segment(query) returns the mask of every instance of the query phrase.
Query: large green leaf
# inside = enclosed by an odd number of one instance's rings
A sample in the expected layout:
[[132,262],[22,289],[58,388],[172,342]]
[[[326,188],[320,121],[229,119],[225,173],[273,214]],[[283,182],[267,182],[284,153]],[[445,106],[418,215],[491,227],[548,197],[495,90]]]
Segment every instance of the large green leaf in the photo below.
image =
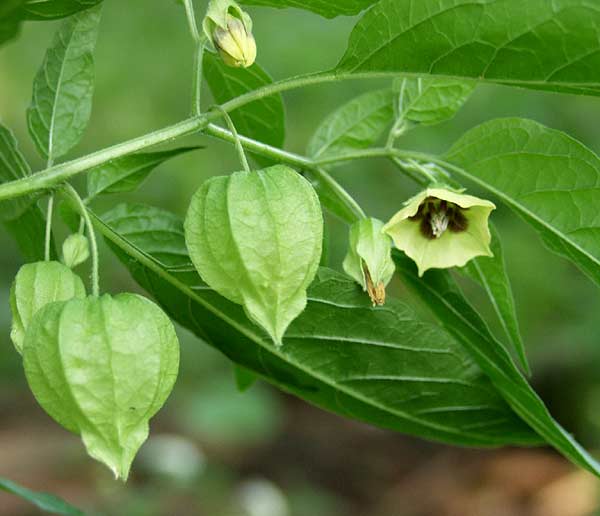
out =
[[462,271],[484,288],[501,323],[506,334],[509,338],[513,348],[519,359],[522,367],[527,374],[531,374],[519,326],[512,289],[506,268],[500,236],[494,225],[490,225],[492,236],[491,249],[494,257],[479,257],[468,263]]
[[84,512],[68,504],[56,496],[46,493],[34,492],[11,481],[0,477],[0,490],[13,494],[29,502],[39,508],[39,509],[48,513],[63,516],[83,516]]
[[468,132],[454,145],[444,158],[452,165],[455,175],[471,181],[490,192],[515,211],[536,229],[550,249],[574,262],[592,279],[600,286],[600,219],[597,214],[600,203],[600,159],[590,150],[575,140],[561,132],[547,128],[533,121],[518,119],[501,119],[488,122]]
[[[250,137],[272,146],[282,148],[285,137],[285,116],[282,95],[273,95],[261,98],[230,113],[231,118],[237,130],[241,135]],[[204,59],[204,75],[216,102],[221,104],[236,97],[272,83],[271,77],[256,64],[249,68],[234,68],[226,66],[217,54],[205,52]],[[272,160],[259,156],[253,156],[260,164],[266,166],[273,164]]]
[[418,277],[416,268],[411,260],[397,251],[395,257],[397,269],[402,275],[403,282],[412,289],[439,319],[449,333],[453,335],[491,380],[494,385],[515,411],[550,444],[576,464],[600,476],[600,466],[552,417],[542,401],[520,373],[504,347],[493,337],[486,324],[466,300],[447,271],[431,270],[422,278]]
[[95,47],[100,19],[101,7],[95,7],[73,16],[63,23],[45,57],[43,64],[34,81],[32,102],[27,114],[29,130],[40,153],[51,162],[63,155],[78,143],[87,125],[91,113],[94,84],[94,66],[93,51]]
[[[27,261],[43,260],[44,256],[45,217],[42,212],[31,197],[24,197],[15,200],[0,202],[0,218],[4,227],[15,239],[19,248]],[[6,182],[21,178],[30,174],[29,166],[19,150],[16,140],[10,131],[0,124],[0,183]],[[56,254],[52,245],[52,256]]]
[[99,4],[104,0],[26,0],[23,8],[24,18],[30,20],[48,20],[67,17]]
[[600,4],[587,0],[381,0],[359,21],[351,35],[347,51],[337,69],[346,72],[400,72],[474,78],[520,86],[560,89],[589,94],[600,94]]
[[368,7],[377,2],[377,0],[239,0],[240,4],[264,6],[279,8],[286,8],[291,7],[308,10],[316,13],[328,18],[332,18],[341,15],[353,16],[359,13]]
[[170,150],[127,155],[90,170],[87,175],[87,188],[89,197],[95,197],[102,194],[130,192],[136,190],[155,168],[169,159],[194,150],[201,147],[183,147]]
[[383,308],[373,308],[359,286],[344,276],[327,269],[321,269],[309,292],[308,308],[290,327],[280,348],[275,347],[267,335],[249,321],[241,308],[218,295],[203,284],[184,253],[180,221],[172,214],[151,207],[120,205],[104,216],[106,224],[95,218],[97,226],[139,283],[180,323],[219,349],[234,361],[288,391],[331,411],[376,425],[427,438],[463,445],[492,446],[506,444],[534,444],[539,440],[505,405],[466,352],[446,333],[428,323],[421,322],[407,306],[393,299]]
[[394,101],[395,95],[390,88],[368,92],[343,105],[326,118],[317,129],[309,143],[307,150],[308,155],[316,159],[338,155],[372,146],[391,125],[394,119]]

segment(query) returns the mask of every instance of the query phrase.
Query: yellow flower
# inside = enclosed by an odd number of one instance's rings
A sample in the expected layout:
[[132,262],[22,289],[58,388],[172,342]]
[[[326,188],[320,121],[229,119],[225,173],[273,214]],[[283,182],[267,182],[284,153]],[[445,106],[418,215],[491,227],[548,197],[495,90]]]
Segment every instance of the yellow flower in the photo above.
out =
[[242,67],[246,68],[250,66],[255,62],[257,51],[255,40],[251,32],[248,32],[241,20],[228,14],[227,23],[227,30],[217,26],[213,33],[213,42],[225,64],[232,67]]
[[249,67],[255,62],[257,53],[256,43],[252,33],[252,21],[249,15],[233,0],[210,0],[208,8],[203,23],[203,29],[206,36],[212,43],[226,65],[233,67]]
[[383,231],[392,238],[397,248],[403,251],[417,264],[420,277],[430,268],[439,268],[461,267],[474,258],[480,256],[493,256],[490,248],[491,236],[488,225],[490,213],[497,207],[489,201],[442,188],[428,188],[405,203],[405,207],[393,216],[391,220],[383,227]]

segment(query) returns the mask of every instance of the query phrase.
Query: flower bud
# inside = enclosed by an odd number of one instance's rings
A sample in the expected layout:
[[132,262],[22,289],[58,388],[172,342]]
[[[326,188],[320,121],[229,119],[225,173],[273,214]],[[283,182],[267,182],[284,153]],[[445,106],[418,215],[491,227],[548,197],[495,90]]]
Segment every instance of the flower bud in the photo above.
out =
[[210,4],[203,25],[206,36],[210,39],[226,65],[233,67],[250,67],[255,61],[257,52],[256,43],[252,33],[252,22],[248,14],[239,7],[236,2],[229,0],[213,0]]
[[62,249],[63,253],[63,263],[68,267],[72,269],[83,263],[89,258],[90,254],[89,242],[86,236],[76,233],[71,235],[64,241]]
[[385,288],[390,281],[395,270],[395,266],[391,256],[391,250],[392,242],[389,236],[382,232],[383,223],[376,219],[370,218],[360,220],[351,227],[349,236],[350,244],[348,253],[343,263],[344,270],[360,284],[369,295],[374,305],[384,305],[386,296]]
[[448,268],[456,266],[461,267],[474,258],[480,256],[493,256],[490,248],[491,236],[488,224],[490,214],[495,209],[495,205],[489,201],[448,189],[435,187],[426,189],[405,203],[405,207],[393,216],[383,229],[393,240],[397,248],[405,252],[417,265],[420,277],[430,268]]

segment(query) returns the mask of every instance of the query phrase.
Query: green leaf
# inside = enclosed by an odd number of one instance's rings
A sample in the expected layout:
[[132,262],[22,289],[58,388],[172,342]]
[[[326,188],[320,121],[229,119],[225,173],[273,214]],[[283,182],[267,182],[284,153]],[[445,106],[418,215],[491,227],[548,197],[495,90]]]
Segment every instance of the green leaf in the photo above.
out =
[[511,344],[519,359],[522,367],[528,376],[532,374],[529,366],[516,312],[514,298],[506,267],[500,236],[493,224],[489,224],[492,236],[491,249],[494,257],[483,257],[475,258],[461,270],[484,288],[501,323],[503,328],[510,340]]
[[409,73],[479,79],[518,86],[564,90],[586,94],[600,94],[600,5],[588,0],[505,0],[501,1],[473,0],[381,0],[363,16],[352,32],[347,50],[337,69],[343,72],[374,72]]
[[394,83],[394,91],[398,96],[396,117],[405,120],[425,125],[434,125],[450,119],[461,109],[477,85],[475,81],[462,81],[450,79],[425,77],[423,78],[405,78],[397,79]]
[[[164,229],[159,220],[175,218],[170,213],[150,207],[120,205],[104,216],[105,223],[94,217],[95,223],[139,283],[180,323],[220,350],[235,362],[253,371],[277,386],[325,409],[378,426],[435,440],[464,445],[491,446],[506,444],[535,444],[539,438],[510,411],[469,356],[447,333],[428,323],[421,322],[407,306],[395,300],[389,300],[386,307],[374,309],[354,281],[328,269],[321,269],[309,292],[308,309],[291,325],[281,348],[277,348],[245,315],[241,307],[228,301],[203,284],[195,271],[188,268],[189,258],[183,255],[167,269],[152,255],[158,252]],[[144,220],[145,232],[140,232],[133,213]],[[180,229],[173,232],[171,241],[180,238]],[[154,233],[153,224],[158,224],[160,239]]]
[[132,192],[136,190],[154,169],[169,159],[191,151],[197,150],[202,147],[183,147],[164,151],[127,155],[90,170],[87,176],[87,188],[89,197],[95,197],[102,194]]
[[89,454],[109,467],[117,478],[127,479],[133,459],[149,433],[149,421],[165,403],[176,380],[179,363],[179,350],[177,337],[172,323],[159,307],[147,299],[135,294],[120,294],[114,297],[107,295],[54,303],[45,306],[34,316],[24,341],[24,367],[29,385],[38,402],[50,416],[70,431],[80,434]]
[[396,251],[395,256],[397,269],[402,275],[403,282],[415,292],[437,317],[447,330],[468,352],[489,378],[504,398],[518,414],[550,444],[576,464],[600,477],[600,466],[552,417],[542,401],[521,374],[504,347],[493,337],[486,324],[466,300],[447,271],[430,271],[423,277],[418,277],[415,266],[407,257]]
[[32,491],[7,479],[0,477],[0,490],[13,494],[29,502],[41,510],[51,514],[62,516],[84,516],[83,512],[55,496],[51,494]]
[[[42,211],[38,206],[34,204],[27,209],[22,215],[15,219],[4,221],[3,226],[16,242],[21,253],[26,261],[31,262],[44,260],[45,256],[45,234],[46,218]],[[56,257],[57,255],[53,238],[51,241],[51,257]]]
[[229,300],[243,305],[250,318],[267,331],[278,346],[289,324],[302,312],[306,304],[306,290],[316,274],[322,251],[323,219],[317,195],[307,180],[287,166],[279,165],[262,170],[234,173],[229,176],[215,177],[205,182],[192,199],[185,222],[186,244],[193,262],[200,275],[211,287]]
[[12,285],[10,295],[10,303],[12,315],[12,327],[10,336],[18,352],[22,354],[25,335],[32,319],[39,310],[48,304],[58,301],[66,301],[75,297],[84,298],[87,294],[82,280],[66,266],[58,262],[50,261],[27,264],[21,267]]
[[234,364],[234,371],[236,383],[237,387],[240,392],[244,392],[254,385],[258,378],[256,374],[240,365]]
[[347,153],[353,151],[370,147],[382,136],[386,129],[390,127],[394,119],[394,94],[390,88],[368,92],[352,100],[339,108],[326,118],[319,126],[308,145],[307,154],[314,158],[323,158]]
[[[278,148],[283,147],[285,136],[285,117],[283,100],[280,94],[264,97],[231,112],[230,116],[237,130],[241,135],[249,137]],[[241,95],[272,83],[271,79],[265,71],[256,64],[249,68],[234,68],[226,66],[216,54],[205,52],[204,57],[204,76],[216,102],[221,104]],[[253,155],[254,159],[264,167],[273,164],[272,160],[259,156]]]
[[593,280],[600,286],[600,220],[597,215],[600,201],[600,160],[595,154],[580,143],[561,132],[547,128],[533,121],[518,119],[499,119],[483,124],[464,135],[445,156],[456,176],[472,181],[497,197],[536,229],[550,249],[575,263]]
[[103,0],[26,0],[23,8],[24,14],[24,18],[30,20],[48,20],[66,17],[100,4]]
[[248,5],[265,6],[279,8],[287,8],[291,7],[311,11],[327,18],[331,18],[342,15],[349,16],[354,16],[370,6],[377,2],[377,0],[325,0],[327,1],[319,0],[239,0],[239,3]]
[[51,162],[65,154],[79,142],[90,118],[94,85],[94,62],[93,53],[96,41],[102,8],[96,7],[80,13],[68,19],[63,23],[45,57],[43,64],[34,81],[32,101],[27,113],[29,131],[40,153]]
[[[44,260],[45,227],[46,223],[45,217],[40,208],[34,203],[34,199],[30,196],[8,201],[0,202],[0,219],[4,227],[14,238],[25,259],[29,261]],[[0,183],[12,181],[30,175],[31,171],[28,164],[19,150],[16,139],[10,130],[0,124]],[[56,256],[54,244],[52,240],[51,255]]]
[[0,4],[0,45],[13,39],[18,34],[21,21],[22,21],[22,14],[21,7],[24,1],[25,0],[3,0]]
[[[19,150],[17,142],[12,132],[0,123],[0,183],[8,182],[23,178],[31,174],[30,167]],[[24,197],[13,200],[0,202],[0,220],[9,220],[18,218],[30,207],[33,201],[32,197]]]

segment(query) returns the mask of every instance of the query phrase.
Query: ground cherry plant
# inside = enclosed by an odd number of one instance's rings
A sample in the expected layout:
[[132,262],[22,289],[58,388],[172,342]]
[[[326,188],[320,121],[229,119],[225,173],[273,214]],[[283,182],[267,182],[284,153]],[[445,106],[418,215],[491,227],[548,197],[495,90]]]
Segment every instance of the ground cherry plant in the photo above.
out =
[[[600,465],[556,422],[528,382],[530,372],[504,262],[501,236],[493,226],[494,210],[501,204],[513,210],[538,233],[547,248],[573,263],[600,286],[600,158],[571,137],[530,120],[513,118],[491,120],[463,134],[443,156],[404,149],[401,137],[416,127],[438,124],[454,117],[480,82],[579,95],[600,96],[600,7],[588,0],[209,0],[170,0],[195,44],[189,75],[193,82],[190,117],[181,122],[69,161],[60,160],[80,142],[93,106],[95,42],[102,27],[102,0],[4,0],[0,6],[0,44],[15,38],[22,22],[64,18],[34,80],[27,118],[30,135],[48,167],[33,173],[9,128],[0,125],[0,214],[4,227],[15,237],[25,261],[11,288],[12,340],[32,392],[41,407],[59,424],[80,436],[87,452],[125,482],[137,451],[149,435],[149,420],[160,410],[176,383],[180,352],[173,322],[187,328],[230,358],[244,379],[259,377],[326,410],[390,430],[461,446],[480,447],[549,445],[582,468],[600,476]],[[273,82],[260,64],[260,34],[273,28],[253,25],[247,5],[305,9],[326,17],[358,15],[346,51],[335,68]],[[104,214],[96,211],[97,198],[136,190],[158,164],[195,148],[177,146],[174,140],[198,132],[230,143],[240,162],[239,169],[205,182],[192,197],[185,219],[147,204],[118,204]],[[324,115],[303,155],[284,151],[284,92],[317,84],[387,79],[386,88],[369,91]],[[388,220],[375,220],[328,172],[349,162],[384,157],[415,182],[414,196],[400,200]],[[101,294],[97,238],[101,236],[149,297],[129,293]],[[324,210],[347,222],[348,248],[342,271],[327,268],[324,253]],[[457,285],[460,274],[477,282],[490,299],[504,334],[496,335]],[[0,487],[58,515],[81,513],[52,495],[35,493],[1,478]],[[386,287],[394,278],[413,292],[435,317],[436,323],[422,321],[405,301],[386,296]],[[58,246],[51,228],[58,211],[73,232]],[[88,260],[92,267],[90,286],[73,269]],[[88,179],[85,194],[69,183],[76,175]],[[213,106],[204,100],[204,88],[212,90]]]

